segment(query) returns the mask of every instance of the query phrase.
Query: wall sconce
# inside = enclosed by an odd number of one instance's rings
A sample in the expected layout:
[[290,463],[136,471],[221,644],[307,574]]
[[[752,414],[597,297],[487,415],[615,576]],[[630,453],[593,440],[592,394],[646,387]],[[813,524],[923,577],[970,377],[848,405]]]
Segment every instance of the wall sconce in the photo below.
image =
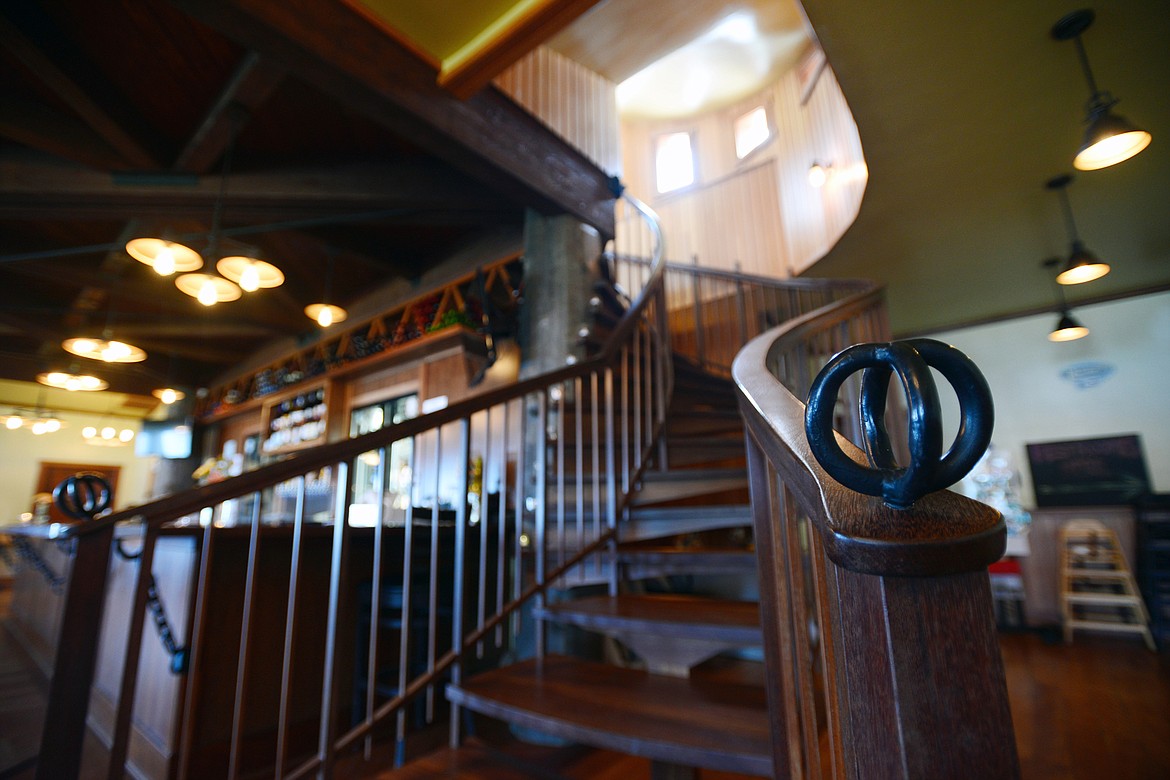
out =
[[1080,170],[1096,170],[1116,164],[1135,156],[1147,147],[1152,139],[1150,133],[1137,127],[1123,117],[1113,113],[1112,108],[1119,102],[1107,91],[1098,89],[1080,35],[1094,22],[1095,14],[1091,9],[1081,9],[1068,14],[1055,23],[1051,30],[1052,37],[1059,41],[1074,40],[1090,93],[1086,109],[1086,130],[1083,142],[1074,159],[1074,167]]
[[1056,281],[1063,285],[1080,284],[1098,279],[1110,273],[1110,266],[1102,261],[1083,244],[1078,235],[1067,192],[1067,187],[1073,180],[1073,175],[1063,174],[1053,178],[1046,183],[1047,188],[1057,192],[1061,201],[1071,244],[1070,254],[1062,270],[1056,275]]
[[826,184],[833,168],[832,163],[827,163],[814,161],[808,170],[808,180],[810,185],[815,188],[821,188]]

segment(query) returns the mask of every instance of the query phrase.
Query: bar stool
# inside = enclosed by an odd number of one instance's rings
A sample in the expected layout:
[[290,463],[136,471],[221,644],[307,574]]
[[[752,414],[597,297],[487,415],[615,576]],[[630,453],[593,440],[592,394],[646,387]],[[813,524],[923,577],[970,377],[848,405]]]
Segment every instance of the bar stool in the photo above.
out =
[[1098,520],[1080,519],[1067,522],[1060,531],[1061,580],[1061,604],[1064,640],[1070,644],[1076,629],[1140,633],[1151,651],[1156,648],[1148,626],[1149,615],[1136,587],[1135,581],[1122,553],[1116,533]]

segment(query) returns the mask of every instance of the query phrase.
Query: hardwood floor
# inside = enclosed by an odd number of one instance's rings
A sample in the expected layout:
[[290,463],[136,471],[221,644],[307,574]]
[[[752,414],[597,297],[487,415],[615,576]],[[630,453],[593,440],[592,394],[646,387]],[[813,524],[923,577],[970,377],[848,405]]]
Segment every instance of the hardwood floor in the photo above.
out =
[[[1071,646],[1039,633],[1012,633],[1001,636],[1001,647],[1007,672],[1009,694],[1024,780],[1162,780],[1170,777],[1170,650],[1151,654],[1138,640],[1081,634]],[[46,685],[4,626],[0,626],[0,778],[32,778],[32,770],[10,771],[35,753],[39,739]],[[650,777],[649,762],[612,753],[575,748],[555,750],[517,745],[528,757],[546,761],[552,776],[585,780],[633,780]],[[0,618],[6,617],[9,594],[0,581]],[[703,771],[703,780],[729,780],[743,776]]]

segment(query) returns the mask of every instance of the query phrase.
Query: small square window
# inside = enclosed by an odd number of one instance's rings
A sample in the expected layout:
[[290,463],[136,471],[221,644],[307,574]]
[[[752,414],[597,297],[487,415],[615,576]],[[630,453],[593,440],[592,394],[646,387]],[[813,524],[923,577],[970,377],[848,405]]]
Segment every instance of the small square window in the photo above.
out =
[[685,132],[660,135],[656,140],[656,153],[655,158],[657,189],[659,193],[665,193],[693,184],[695,179],[694,162],[690,134]]
[[770,137],[770,133],[765,108],[761,106],[753,109],[737,118],[734,124],[734,131],[737,159],[743,159],[754,150],[764,144]]

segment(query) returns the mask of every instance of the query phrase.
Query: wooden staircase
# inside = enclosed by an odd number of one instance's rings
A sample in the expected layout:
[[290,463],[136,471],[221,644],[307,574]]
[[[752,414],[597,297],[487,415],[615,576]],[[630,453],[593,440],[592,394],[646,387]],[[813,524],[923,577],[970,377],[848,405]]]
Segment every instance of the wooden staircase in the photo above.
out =
[[[745,590],[754,599],[756,586],[742,427],[730,381],[700,371],[675,358],[675,388],[665,431],[652,466],[644,472],[627,520],[620,527],[617,555],[620,582],[617,594],[597,594],[598,586],[609,574],[581,579],[569,574],[562,599],[535,607],[534,616],[551,636],[570,627],[603,635],[609,664],[600,659],[548,654],[476,674],[446,688],[447,699],[474,714],[471,730],[486,717],[505,722],[516,731],[650,759],[653,777],[694,778],[698,767],[765,777],[773,773],[769,721],[757,651],[762,642],[757,602],[740,597]],[[544,764],[473,741],[378,777],[560,777]]]

